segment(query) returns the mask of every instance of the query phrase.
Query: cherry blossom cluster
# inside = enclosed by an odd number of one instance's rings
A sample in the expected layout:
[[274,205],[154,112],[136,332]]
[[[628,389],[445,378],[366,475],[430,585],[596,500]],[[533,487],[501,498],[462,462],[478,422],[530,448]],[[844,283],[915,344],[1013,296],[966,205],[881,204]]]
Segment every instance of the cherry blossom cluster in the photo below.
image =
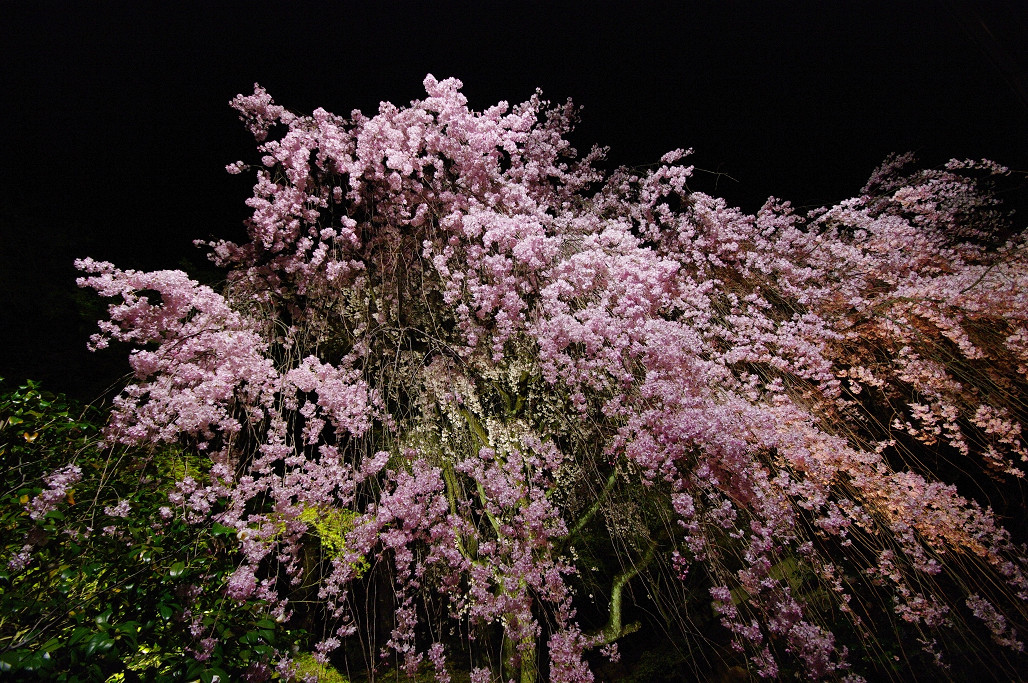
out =
[[75,465],[68,465],[48,474],[44,479],[46,488],[33,498],[25,507],[31,519],[38,520],[55,510],[60,502],[64,501],[72,487],[82,479],[82,469]]

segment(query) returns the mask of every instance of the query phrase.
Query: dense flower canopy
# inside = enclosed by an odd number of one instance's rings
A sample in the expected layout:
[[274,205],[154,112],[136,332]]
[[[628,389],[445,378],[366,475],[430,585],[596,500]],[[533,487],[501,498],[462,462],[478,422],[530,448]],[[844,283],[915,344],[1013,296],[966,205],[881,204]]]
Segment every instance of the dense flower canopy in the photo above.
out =
[[[903,644],[943,659],[936,633],[976,629],[1016,651],[1027,614],[1026,558],[991,512],[959,494],[925,453],[1006,484],[1024,475],[1024,391],[1028,376],[1028,263],[1024,246],[988,193],[990,178],[1008,172],[990,161],[952,161],[943,169],[914,171],[907,156],[888,160],[856,198],[803,214],[773,197],[753,216],[688,186],[694,170],[679,149],[648,169],[601,172],[602,148],[580,156],[567,140],[576,111],[541,99],[471,111],[457,80],[426,77],[427,98],[402,108],[384,102],[376,115],[291,114],[260,88],[231,102],[260,144],[259,164],[229,164],[228,172],[255,174],[247,243],[211,242],[212,259],[229,273],[221,293],[177,271],[135,272],[85,258],[80,283],[116,300],[92,343],[131,342],[134,379],[117,400],[108,438],[122,443],[187,442],[218,462],[207,482],[186,478],[171,496],[177,514],[193,522],[235,528],[243,560],[226,588],[229,598],[263,598],[278,619],[300,619],[297,595],[316,595],[324,657],[340,656],[350,642],[396,654],[411,674],[426,660],[447,681],[457,652],[477,682],[499,675],[567,681],[593,680],[586,657],[594,649],[616,660],[617,643],[640,626],[623,621],[622,590],[641,575],[657,576],[648,599],[672,613],[702,602],[761,677],[797,670],[812,678],[871,675],[844,645],[886,623],[897,623],[917,638]],[[367,614],[367,595],[382,584],[391,592],[388,613]],[[586,586],[601,584],[607,603],[597,608]],[[598,557],[620,558],[591,578]]]

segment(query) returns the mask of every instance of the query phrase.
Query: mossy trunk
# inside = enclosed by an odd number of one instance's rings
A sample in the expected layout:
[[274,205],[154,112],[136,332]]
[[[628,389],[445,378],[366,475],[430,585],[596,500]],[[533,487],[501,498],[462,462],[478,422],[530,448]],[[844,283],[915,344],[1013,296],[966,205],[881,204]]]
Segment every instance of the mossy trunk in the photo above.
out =
[[515,680],[521,683],[535,683],[538,679],[538,667],[535,638],[528,637],[519,644],[510,639],[505,633],[503,639],[503,681]]

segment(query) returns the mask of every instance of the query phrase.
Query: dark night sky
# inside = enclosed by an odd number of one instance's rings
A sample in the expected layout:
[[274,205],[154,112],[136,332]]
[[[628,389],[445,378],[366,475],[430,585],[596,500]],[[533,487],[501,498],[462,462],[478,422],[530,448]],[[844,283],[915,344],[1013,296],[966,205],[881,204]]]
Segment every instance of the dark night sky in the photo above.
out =
[[474,109],[527,99],[538,86],[555,102],[571,98],[585,109],[574,142],[583,150],[595,143],[611,146],[611,163],[646,164],[674,147],[694,147],[697,167],[726,173],[736,180],[700,174],[693,185],[753,211],[771,194],[802,204],[833,203],[856,192],[876,165],[889,153],[915,150],[926,164],[936,165],[951,157],[990,157],[1019,170],[1028,170],[1028,3],[1020,1],[744,2],[738,0],[660,3],[538,2],[110,2],[65,0],[61,2],[4,2],[0,7],[0,97],[6,103],[0,175],[0,255],[0,377],[43,379],[47,386],[91,397],[127,366],[119,355],[89,356],[82,348],[101,310],[91,296],[73,293],[71,259],[87,255],[135,268],[173,268],[204,261],[191,239],[240,236],[249,182],[223,173],[226,162],[253,158],[254,145],[226,102],[258,81],[281,103],[296,111],[375,112],[381,99],[403,104],[421,96],[424,74],[460,77]]

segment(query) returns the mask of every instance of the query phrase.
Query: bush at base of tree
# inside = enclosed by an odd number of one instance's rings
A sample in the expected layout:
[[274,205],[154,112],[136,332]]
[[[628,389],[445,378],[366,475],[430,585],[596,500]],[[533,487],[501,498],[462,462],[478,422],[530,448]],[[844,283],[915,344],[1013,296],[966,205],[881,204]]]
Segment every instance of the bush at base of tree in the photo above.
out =
[[238,601],[225,598],[225,583],[237,564],[232,552],[236,532],[225,527],[198,528],[178,519],[169,507],[168,494],[176,482],[189,479],[205,482],[210,459],[171,447],[149,450],[103,446],[98,437],[105,415],[44,391],[31,383],[0,394],[0,447],[4,461],[0,484],[3,505],[0,517],[0,670],[4,679],[63,681],[149,680],[156,681],[229,680],[270,678],[279,657],[299,636],[274,620],[259,601]]

